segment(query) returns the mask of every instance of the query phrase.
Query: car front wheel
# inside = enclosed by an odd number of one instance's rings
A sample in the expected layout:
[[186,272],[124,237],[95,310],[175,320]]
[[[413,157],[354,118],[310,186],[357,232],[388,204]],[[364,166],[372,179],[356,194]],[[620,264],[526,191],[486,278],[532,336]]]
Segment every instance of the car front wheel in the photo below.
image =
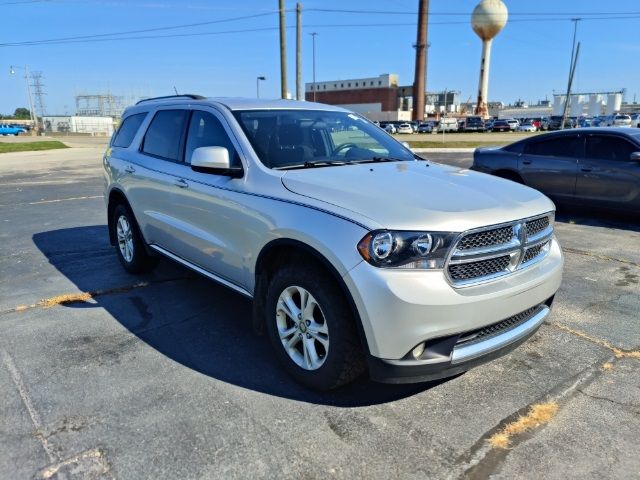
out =
[[330,276],[320,269],[289,265],[274,273],[268,289],[266,307],[266,325],[272,345],[280,362],[289,374],[299,382],[318,390],[330,390],[350,382],[359,376],[364,370],[364,361],[355,326],[348,304]]

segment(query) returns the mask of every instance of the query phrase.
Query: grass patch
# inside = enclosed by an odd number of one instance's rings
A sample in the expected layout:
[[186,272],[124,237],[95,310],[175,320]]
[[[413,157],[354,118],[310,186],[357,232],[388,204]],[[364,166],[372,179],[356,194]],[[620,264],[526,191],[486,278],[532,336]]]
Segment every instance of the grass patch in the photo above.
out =
[[59,141],[36,141],[34,142],[10,143],[0,142],[0,153],[4,153],[28,151],[35,151],[56,149],[69,148],[67,145]]
[[507,449],[510,446],[511,438],[516,435],[529,431],[539,426],[547,423],[554,417],[558,410],[558,404],[554,401],[532,405],[526,415],[520,417],[515,421],[508,424],[500,431],[487,440],[495,448]]
[[[484,142],[470,141],[449,141],[445,140],[444,142],[440,141],[413,141],[407,140],[411,148],[473,148],[491,146],[502,146],[514,142],[512,141],[488,141]],[[401,138],[396,136],[400,140],[404,140]]]

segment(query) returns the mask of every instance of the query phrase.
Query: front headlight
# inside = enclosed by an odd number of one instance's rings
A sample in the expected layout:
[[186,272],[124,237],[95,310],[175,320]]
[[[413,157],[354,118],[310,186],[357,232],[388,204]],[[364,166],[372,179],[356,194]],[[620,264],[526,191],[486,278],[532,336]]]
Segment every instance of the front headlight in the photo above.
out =
[[449,232],[390,231],[384,230],[369,232],[358,244],[357,248],[362,257],[369,263],[378,267],[413,269],[438,269],[443,268],[448,252],[457,234]]

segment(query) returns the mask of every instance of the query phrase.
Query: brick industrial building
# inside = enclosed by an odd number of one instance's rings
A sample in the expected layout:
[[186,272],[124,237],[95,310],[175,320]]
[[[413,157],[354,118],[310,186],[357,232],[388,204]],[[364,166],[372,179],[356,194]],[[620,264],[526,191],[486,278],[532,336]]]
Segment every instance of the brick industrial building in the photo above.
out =
[[[305,87],[305,100],[341,106],[364,115],[371,120],[385,121],[410,120],[413,103],[412,86],[398,86],[398,74],[382,74],[377,77],[327,81],[311,83],[307,83]],[[459,104],[459,91],[448,91],[441,93],[427,93],[427,99],[425,113],[456,112]]]

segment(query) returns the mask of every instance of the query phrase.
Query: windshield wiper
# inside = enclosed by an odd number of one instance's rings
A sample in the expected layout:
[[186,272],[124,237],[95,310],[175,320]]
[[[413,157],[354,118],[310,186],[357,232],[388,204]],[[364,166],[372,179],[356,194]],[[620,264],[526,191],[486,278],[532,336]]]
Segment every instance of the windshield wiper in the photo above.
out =
[[388,162],[400,162],[407,161],[407,159],[402,159],[391,157],[381,157],[375,156],[377,157],[372,157],[371,159],[359,160],[350,162],[350,163],[355,164],[375,163]]
[[298,164],[290,165],[279,167],[274,167],[275,170],[304,169],[307,168],[321,167],[328,166],[340,166],[348,164],[342,161],[334,161],[320,160],[318,161],[307,161],[302,164]]

